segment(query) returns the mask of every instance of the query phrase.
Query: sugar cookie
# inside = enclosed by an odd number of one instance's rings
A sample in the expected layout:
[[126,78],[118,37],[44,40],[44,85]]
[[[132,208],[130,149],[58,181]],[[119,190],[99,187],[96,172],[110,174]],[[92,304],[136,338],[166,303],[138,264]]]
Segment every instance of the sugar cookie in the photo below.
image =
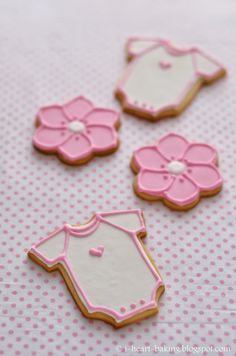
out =
[[177,115],[182,112],[202,86],[210,83],[225,75],[226,71],[223,66],[197,48],[181,49],[176,47],[166,40],[160,39],[149,39],[133,38],[128,41],[127,48],[127,57],[130,62],[119,82],[115,94],[121,103],[123,110],[153,121],[163,117]]
[[118,147],[118,137],[116,129],[119,129],[119,114],[111,109],[95,108],[89,100],[81,96],[76,98],[64,105],[56,105],[45,107],[40,109],[37,115],[37,128],[33,137],[33,144],[39,150],[45,153],[56,153],[61,160],[72,165],[77,165],[85,163],[95,155],[104,155],[114,152]]
[[164,291],[164,285],[157,269],[146,248],[142,243],[142,239],[146,234],[144,219],[141,210],[129,210],[104,213],[97,213],[87,224],[74,226],[67,224],[32,246],[27,255],[48,271],[59,270],[64,278],[68,288],[81,311],[86,317],[103,320],[117,327],[121,327],[130,323],[134,322],[158,312],[158,299]]
[[131,163],[131,167],[137,175],[134,181],[134,189],[137,195],[146,200],[162,200],[168,207],[178,210],[186,210],[191,208],[197,204],[202,196],[213,196],[221,190],[223,182],[221,175],[217,167],[217,154],[214,148],[205,143],[189,143],[183,136],[172,133],[161,138],[156,144],[149,146],[145,146],[135,151]]

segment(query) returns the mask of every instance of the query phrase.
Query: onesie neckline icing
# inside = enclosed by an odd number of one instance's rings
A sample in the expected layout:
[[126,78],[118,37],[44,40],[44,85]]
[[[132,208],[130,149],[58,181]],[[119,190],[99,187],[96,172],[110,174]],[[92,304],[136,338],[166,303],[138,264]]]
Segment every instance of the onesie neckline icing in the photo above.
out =
[[158,43],[151,46],[147,49],[142,52],[138,57],[153,51],[154,50],[159,49],[163,49],[166,53],[166,54],[171,56],[180,57],[188,55],[191,55],[197,52],[197,48],[193,47],[185,48],[177,47],[166,41],[165,41]]
[[100,224],[100,220],[97,214],[85,225],[80,225],[76,226],[76,225],[65,224],[65,229],[72,235],[80,237],[84,237],[91,234],[92,233],[97,229]]

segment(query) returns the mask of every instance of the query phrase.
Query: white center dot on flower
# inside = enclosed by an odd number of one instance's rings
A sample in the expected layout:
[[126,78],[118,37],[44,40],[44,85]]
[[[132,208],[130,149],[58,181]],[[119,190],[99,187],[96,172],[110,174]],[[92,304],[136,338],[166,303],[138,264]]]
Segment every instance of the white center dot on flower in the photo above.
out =
[[176,175],[181,174],[185,171],[186,167],[186,165],[182,162],[175,160],[174,160],[170,162],[167,166],[169,173],[174,174]]
[[75,120],[71,122],[70,122],[68,126],[69,130],[75,133],[78,133],[84,130],[85,126],[84,123],[80,122],[82,121]]

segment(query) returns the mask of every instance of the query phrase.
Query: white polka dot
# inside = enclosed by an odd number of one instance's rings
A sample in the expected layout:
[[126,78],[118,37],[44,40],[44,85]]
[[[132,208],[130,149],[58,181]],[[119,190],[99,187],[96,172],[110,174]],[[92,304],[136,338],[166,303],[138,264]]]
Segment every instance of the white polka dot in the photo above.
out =
[[185,171],[186,167],[186,165],[182,162],[178,161],[174,160],[176,161],[171,161],[168,165],[167,167],[169,172],[169,173],[174,174],[176,175],[181,174]]
[[75,133],[78,133],[84,130],[85,126],[84,123],[80,122],[82,121],[75,120],[71,122],[70,122],[68,126],[69,130]]

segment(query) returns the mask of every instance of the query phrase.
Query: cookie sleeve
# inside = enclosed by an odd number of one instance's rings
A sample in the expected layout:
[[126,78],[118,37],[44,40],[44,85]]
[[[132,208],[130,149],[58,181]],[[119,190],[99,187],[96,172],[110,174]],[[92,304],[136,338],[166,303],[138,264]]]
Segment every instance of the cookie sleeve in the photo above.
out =
[[34,255],[40,259],[45,263],[48,265],[53,264],[60,258],[64,251],[65,247],[66,233],[63,227],[62,229],[57,230],[42,240],[32,246],[30,251],[29,252]]
[[207,80],[209,80],[213,79],[222,73],[222,75],[225,71],[224,67],[219,62],[214,59],[213,59],[199,50],[198,50],[193,54],[194,58],[194,62],[196,74],[197,74],[203,77]]
[[154,39],[130,38],[127,42],[126,49],[128,58],[132,59],[132,58],[137,56],[141,54],[147,50],[160,43],[160,40],[158,39]]
[[113,224],[114,225],[121,227],[120,228],[138,233],[139,232],[145,232],[145,225],[143,215],[141,210],[137,209],[133,210],[125,211],[118,211],[110,213],[100,213],[100,216],[105,220]]

